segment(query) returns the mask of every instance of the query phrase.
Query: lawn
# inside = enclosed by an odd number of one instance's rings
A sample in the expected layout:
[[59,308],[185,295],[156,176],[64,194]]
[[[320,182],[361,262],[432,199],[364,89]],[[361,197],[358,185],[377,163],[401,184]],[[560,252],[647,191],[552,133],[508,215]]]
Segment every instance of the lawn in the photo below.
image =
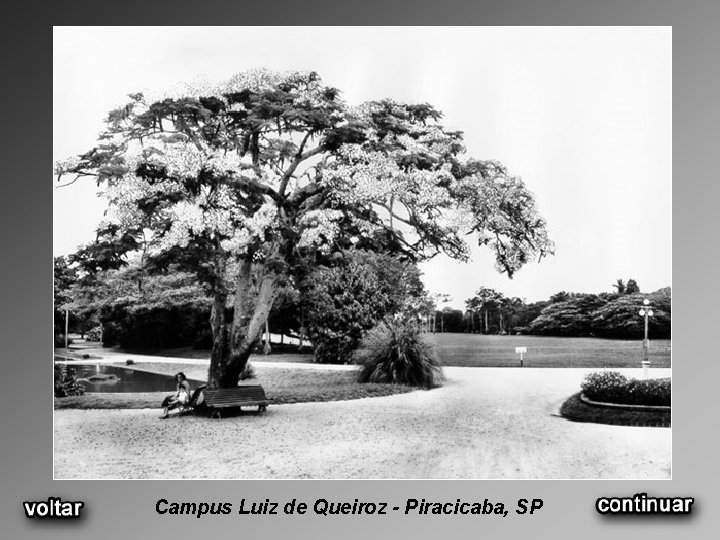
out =
[[[614,340],[594,338],[572,338],[529,336],[505,336],[451,333],[425,334],[430,341],[436,345],[440,363],[445,366],[472,367],[519,367],[519,356],[515,351],[515,347],[526,347],[528,352],[524,354],[524,367],[585,367],[608,368],[639,367],[642,359],[642,340]],[[653,367],[671,367],[671,340],[650,340],[649,358]],[[313,363],[312,354],[284,354],[257,355],[252,359],[267,362]],[[210,351],[183,348],[158,351],[155,355],[181,358],[210,359]]]
[[[250,384],[261,384],[268,396],[273,398],[276,404],[288,403],[340,401],[371,397],[376,397],[409,392],[417,389],[395,384],[358,383],[356,370],[335,370],[301,369],[261,366],[255,365],[254,369],[257,377],[243,382]],[[111,409],[122,408],[151,408],[158,407],[166,393],[160,392],[147,392],[145,393],[94,393],[81,396],[55,399],[55,408]],[[170,374],[183,371],[189,379],[206,380],[207,367],[195,364],[171,363],[143,363],[132,365],[133,369]]]
[[[527,347],[523,363],[525,367],[585,367],[608,368],[639,367],[642,359],[642,341],[614,340],[591,338],[572,338],[525,336],[490,336],[470,334],[436,334],[427,335],[437,348],[441,364],[447,366],[488,367],[513,367],[519,365],[519,354],[515,353],[515,347]],[[651,340],[649,358],[653,367],[671,367],[671,340]]]

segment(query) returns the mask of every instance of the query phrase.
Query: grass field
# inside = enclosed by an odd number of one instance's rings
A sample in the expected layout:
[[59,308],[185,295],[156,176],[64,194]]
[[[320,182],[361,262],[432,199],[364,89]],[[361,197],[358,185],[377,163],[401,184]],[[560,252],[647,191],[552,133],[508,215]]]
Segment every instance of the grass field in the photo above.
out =
[[[515,347],[527,347],[523,363],[525,367],[586,367],[609,368],[639,367],[642,360],[642,341],[611,340],[594,338],[569,338],[526,336],[489,336],[469,334],[437,334],[428,334],[429,340],[436,345],[440,362],[447,366],[491,367],[519,366],[519,354],[515,353]],[[651,340],[649,357],[652,367],[671,367],[671,340]]]
[[[300,369],[260,366],[254,366],[256,378],[244,382],[248,384],[262,384],[268,396],[273,398],[274,404],[312,402],[340,401],[383,396],[413,391],[415,388],[397,384],[365,383],[358,383],[356,370],[336,370]],[[75,408],[90,409],[149,408],[157,408],[168,392],[146,392],[142,393],[89,393],[82,396],[55,398],[55,409]],[[171,363],[140,363],[133,366],[134,369],[172,375],[182,370],[191,379],[205,381],[208,367],[195,364]]]
[[[528,336],[505,336],[452,333],[425,334],[431,342],[436,345],[440,364],[447,366],[472,367],[519,367],[519,356],[515,351],[515,347],[526,347],[528,351],[524,355],[524,367],[574,367],[607,368],[639,367],[642,359],[642,340],[614,340],[594,338],[571,338]],[[310,353],[302,354],[292,353],[292,348],[286,346],[280,354],[280,347],[273,348],[277,354],[252,356],[251,360],[268,362],[313,363],[313,358]],[[650,340],[649,358],[653,367],[671,368],[671,340]],[[153,355],[181,358],[210,359],[210,351],[186,347],[145,353]],[[79,353],[70,355],[79,357]]]

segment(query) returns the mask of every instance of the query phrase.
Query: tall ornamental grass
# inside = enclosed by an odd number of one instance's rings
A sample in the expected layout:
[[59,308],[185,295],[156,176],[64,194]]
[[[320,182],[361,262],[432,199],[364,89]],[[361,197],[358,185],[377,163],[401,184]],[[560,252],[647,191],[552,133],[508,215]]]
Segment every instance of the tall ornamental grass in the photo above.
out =
[[429,389],[438,386],[444,378],[441,367],[438,363],[434,347],[426,341],[417,324],[403,320],[388,320],[378,325],[367,334],[363,350],[358,353],[358,361],[362,366],[359,376],[359,382],[394,383]]

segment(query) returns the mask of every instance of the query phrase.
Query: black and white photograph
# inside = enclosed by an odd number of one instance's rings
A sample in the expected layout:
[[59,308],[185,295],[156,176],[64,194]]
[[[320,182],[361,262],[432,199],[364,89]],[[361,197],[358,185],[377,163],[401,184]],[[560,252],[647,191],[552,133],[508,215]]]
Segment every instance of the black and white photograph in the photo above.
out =
[[631,26],[291,27],[60,27],[53,28],[53,411],[52,477],[56,480],[248,480],[252,479],[367,480],[672,480],[672,251],[672,27]]

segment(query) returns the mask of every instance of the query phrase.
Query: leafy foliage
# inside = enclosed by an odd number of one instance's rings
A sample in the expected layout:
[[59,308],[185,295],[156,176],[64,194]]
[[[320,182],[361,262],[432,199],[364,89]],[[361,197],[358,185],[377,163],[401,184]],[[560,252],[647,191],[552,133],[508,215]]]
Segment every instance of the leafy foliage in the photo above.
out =
[[359,376],[359,382],[388,383],[397,383],[429,389],[439,385],[443,379],[442,369],[436,359],[436,354],[432,346],[426,341],[416,324],[398,318],[381,323],[368,334],[364,349],[358,359],[362,366]]
[[54,363],[54,393],[55,397],[63,397],[84,395],[85,391],[84,386],[77,381],[74,369],[66,366],[60,363]]
[[56,309],[60,309],[65,304],[71,300],[70,290],[79,277],[76,269],[69,265],[68,261],[64,256],[54,257],[54,304]]
[[315,360],[326,363],[339,363],[348,362],[364,333],[376,325],[387,315],[399,313],[411,314],[412,300],[422,295],[424,291],[417,269],[413,264],[402,262],[392,256],[361,251],[348,252],[335,266],[316,268],[311,274],[308,288],[302,298],[306,315],[307,335],[314,346]]
[[181,347],[194,345],[199,334],[209,330],[210,307],[206,305],[202,307],[195,304],[166,305],[153,307],[139,307],[126,303],[115,303],[104,308],[100,316],[104,326],[103,339],[104,346],[120,345],[124,349],[140,351]]
[[605,294],[595,295],[568,293],[560,293],[552,298],[557,298],[562,294],[565,300],[556,301],[545,307],[536,319],[530,324],[530,332],[539,335],[568,336],[588,336],[592,335],[600,337],[630,339],[641,339],[644,335],[644,319],[637,313],[646,298],[650,300],[653,314],[649,319],[649,335],[654,339],[669,339],[671,332],[671,302],[670,289],[662,289],[651,294],[627,293],[627,286],[624,294]]
[[529,306],[525,304],[523,300],[517,297],[509,298],[502,293],[493,289],[485,287],[481,287],[474,296],[466,301],[466,331],[473,332],[500,334],[514,333],[518,324],[526,324],[535,317],[528,318]]
[[634,279],[629,279],[626,285],[624,293],[627,294],[635,294],[640,293],[640,289],[637,283]]
[[438,332],[461,332],[465,331],[464,313],[460,310],[454,309],[446,307],[439,311],[436,311],[434,319],[434,326],[431,331]]
[[581,389],[588,397],[595,396],[599,392],[613,391],[623,387],[627,384],[628,380],[622,373],[615,371],[604,371],[592,373],[586,376],[581,384]]
[[581,385],[582,392],[590,399],[594,401],[619,404],[665,406],[671,406],[671,379],[652,379],[646,380],[628,379],[618,372],[602,372],[589,374]]
[[643,305],[643,300],[650,299],[653,316],[648,318],[649,335],[655,338],[669,338],[671,331],[671,299],[669,295],[654,293],[649,295],[635,294],[626,294],[612,300],[596,310],[592,314],[592,325],[593,331],[597,336],[630,339],[641,339],[644,335],[644,319],[638,313],[639,308]]
[[613,286],[616,290],[617,294],[621,294],[620,295],[625,293],[626,285],[623,280],[624,279],[618,278]]
[[569,420],[577,422],[589,422],[601,424],[633,426],[660,427],[671,427],[671,412],[667,410],[641,409],[599,407],[587,404],[580,399],[580,393],[578,392],[566,400],[560,407],[560,414]]
[[65,313],[64,308],[71,302],[72,296],[72,289],[78,278],[77,270],[69,265],[68,261],[64,256],[54,257],[54,335],[56,340],[61,342],[64,347],[65,317]]
[[588,294],[575,294],[566,300],[553,303],[546,307],[530,326],[531,333],[542,335],[569,336],[587,336],[593,334],[592,319],[592,312],[604,305],[605,300],[598,295]]
[[637,314],[645,299],[649,300],[653,315],[649,319],[649,336],[658,339],[669,339],[671,334],[671,288],[667,287],[648,294],[633,292],[639,289],[635,280],[631,279],[626,283],[619,278],[613,286],[617,292],[612,293],[586,294],[561,291],[550,296],[549,300],[526,304],[522,298],[506,298],[502,293],[482,286],[474,297],[466,300],[465,332],[500,333],[518,333],[557,336],[592,336],[627,339],[641,339],[644,335],[644,319]]
[[[70,306],[78,317],[102,323],[102,338],[105,346],[120,345],[126,349],[147,350],[193,345],[203,333],[209,332],[210,301],[196,279],[191,275],[180,272],[159,275],[139,276],[137,267],[131,266],[126,268],[97,273],[79,283],[74,290],[74,300]],[[144,285],[138,288],[138,279],[142,279]]]
[[85,339],[90,342],[100,342],[102,339],[102,325],[97,325],[85,333]]

